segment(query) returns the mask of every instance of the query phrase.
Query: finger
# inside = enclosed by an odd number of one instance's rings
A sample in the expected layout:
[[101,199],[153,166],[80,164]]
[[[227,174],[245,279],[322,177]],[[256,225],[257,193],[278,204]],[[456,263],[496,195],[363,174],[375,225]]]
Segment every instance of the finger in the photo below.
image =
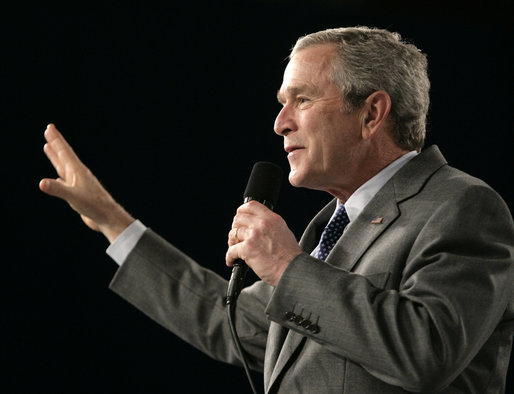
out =
[[80,160],[66,140],[64,138],[61,133],[57,130],[53,124],[49,124],[45,132],[45,137],[49,145],[53,151],[55,159],[59,161],[60,165],[67,163],[74,164],[79,164]]
[[272,211],[263,204],[257,201],[253,200],[252,200],[240,206],[237,211],[239,213],[243,213],[253,215],[260,215],[265,214]]
[[244,227],[233,227],[229,232],[228,242],[229,246],[231,246],[244,241],[245,240],[244,235],[245,237],[246,228]]
[[43,178],[39,184],[40,190],[52,196],[67,200],[69,194],[68,187],[63,183],[58,180],[51,179],[47,178]]
[[52,164],[60,177],[64,177],[64,167],[59,159],[57,155],[48,142],[47,144],[45,144],[43,149],[45,154]]
[[238,241],[237,235],[238,229],[234,227],[229,231],[228,236],[228,245],[231,246],[239,242]]
[[254,224],[255,220],[257,219],[255,215],[244,213],[238,211],[238,212],[235,217],[234,217],[232,226],[233,228],[250,227]]
[[64,141],[67,143],[62,135],[55,126],[54,124],[49,124],[46,129],[44,133],[45,139],[49,142],[53,141],[55,139],[59,139]]
[[242,244],[240,243],[239,243],[229,247],[226,253],[226,258],[225,256],[226,264],[228,267],[232,266],[236,259],[241,259],[245,260],[240,256]]

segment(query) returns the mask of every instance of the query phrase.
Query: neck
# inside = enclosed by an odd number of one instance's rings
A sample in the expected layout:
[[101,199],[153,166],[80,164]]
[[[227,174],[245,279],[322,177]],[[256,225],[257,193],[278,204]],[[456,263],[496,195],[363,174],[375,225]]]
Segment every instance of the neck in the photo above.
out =
[[394,146],[395,149],[383,149],[385,148],[371,150],[368,154],[363,156],[363,159],[357,162],[356,168],[358,169],[348,183],[339,185],[333,188],[326,189],[326,191],[336,198],[342,203],[344,204],[357,189],[380,172],[385,168],[408,152],[409,151],[401,149],[398,147]]

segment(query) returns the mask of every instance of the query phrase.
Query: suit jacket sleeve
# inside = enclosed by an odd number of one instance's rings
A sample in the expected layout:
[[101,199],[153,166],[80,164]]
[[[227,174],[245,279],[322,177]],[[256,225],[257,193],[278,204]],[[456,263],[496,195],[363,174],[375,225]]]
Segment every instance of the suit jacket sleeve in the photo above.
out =
[[[504,330],[494,341],[512,342],[513,314],[511,301],[514,275],[513,254],[514,233],[511,216],[503,201],[489,187],[479,183],[470,184],[467,178],[444,184],[452,170],[445,167],[418,194],[399,203],[397,217],[381,225],[390,227],[370,243],[357,261],[348,265],[351,254],[344,252],[344,245],[325,263],[305,253],[295,258],[286,270],[277,286],[266,311],[271,320],[298,332],[329,349],[334,353],[358,363],[370,373],[384,382],[413,391],[442,389],[466,368],[495,330]],[[294,311],[318,325],[320,332],[313,332],[287,319],[284,314],[288,311]],[[355,248],[358,234],[367,231],[357,222],[339,241]],[[395,195],[394,184],[390,184],[391,196]]]
[[[160,324],[203,352],[216,359],[233,364],[240,365],[240,361],[232,341],[224,300],[228,282],[215,273],[202,267],[152,231],[148,229],[117,272],[110,285],[111,289]],[[249,355],[249,364],[254,369],[262,371],[267,333],[269,323],[264,312],[267,303],[269,299],[271,288],[263,283],[259,282],[243,290],[239,297],[235,318],[237,330],[243,346]]]

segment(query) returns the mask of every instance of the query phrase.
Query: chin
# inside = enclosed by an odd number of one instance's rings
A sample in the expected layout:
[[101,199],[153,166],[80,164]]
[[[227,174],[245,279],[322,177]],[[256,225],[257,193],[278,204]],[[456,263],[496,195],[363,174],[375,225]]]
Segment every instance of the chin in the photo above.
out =
[[288,179],[291,185],[295,187],[305,187],[305,177],[295,169],[291,169],[290,173],[289,174]]
[[291,169],[288,178],[289,182],[293,187],[304,188],[314,190],[328,191],[327,190],[320,181],[320,177],[313,172],[301,172],[295,169]]
[[297,174],[296,170],[292,169],[291,169],[289,173],[288,178],[290,184],[295,187],[298,187],[297,180]]

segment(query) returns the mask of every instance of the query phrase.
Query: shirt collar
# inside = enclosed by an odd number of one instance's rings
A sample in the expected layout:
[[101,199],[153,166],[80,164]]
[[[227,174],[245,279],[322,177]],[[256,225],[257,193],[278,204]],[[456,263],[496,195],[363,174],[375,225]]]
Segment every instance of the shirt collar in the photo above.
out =
[[[375,195],[394,174],[409,161],[419,153],[415,151],[410,151],[399,158],[390,164],[358,188],[347,200],[344,205],[351,223],[355,220],[369,202]],[[338,199],[338,207],[341,203]]]

